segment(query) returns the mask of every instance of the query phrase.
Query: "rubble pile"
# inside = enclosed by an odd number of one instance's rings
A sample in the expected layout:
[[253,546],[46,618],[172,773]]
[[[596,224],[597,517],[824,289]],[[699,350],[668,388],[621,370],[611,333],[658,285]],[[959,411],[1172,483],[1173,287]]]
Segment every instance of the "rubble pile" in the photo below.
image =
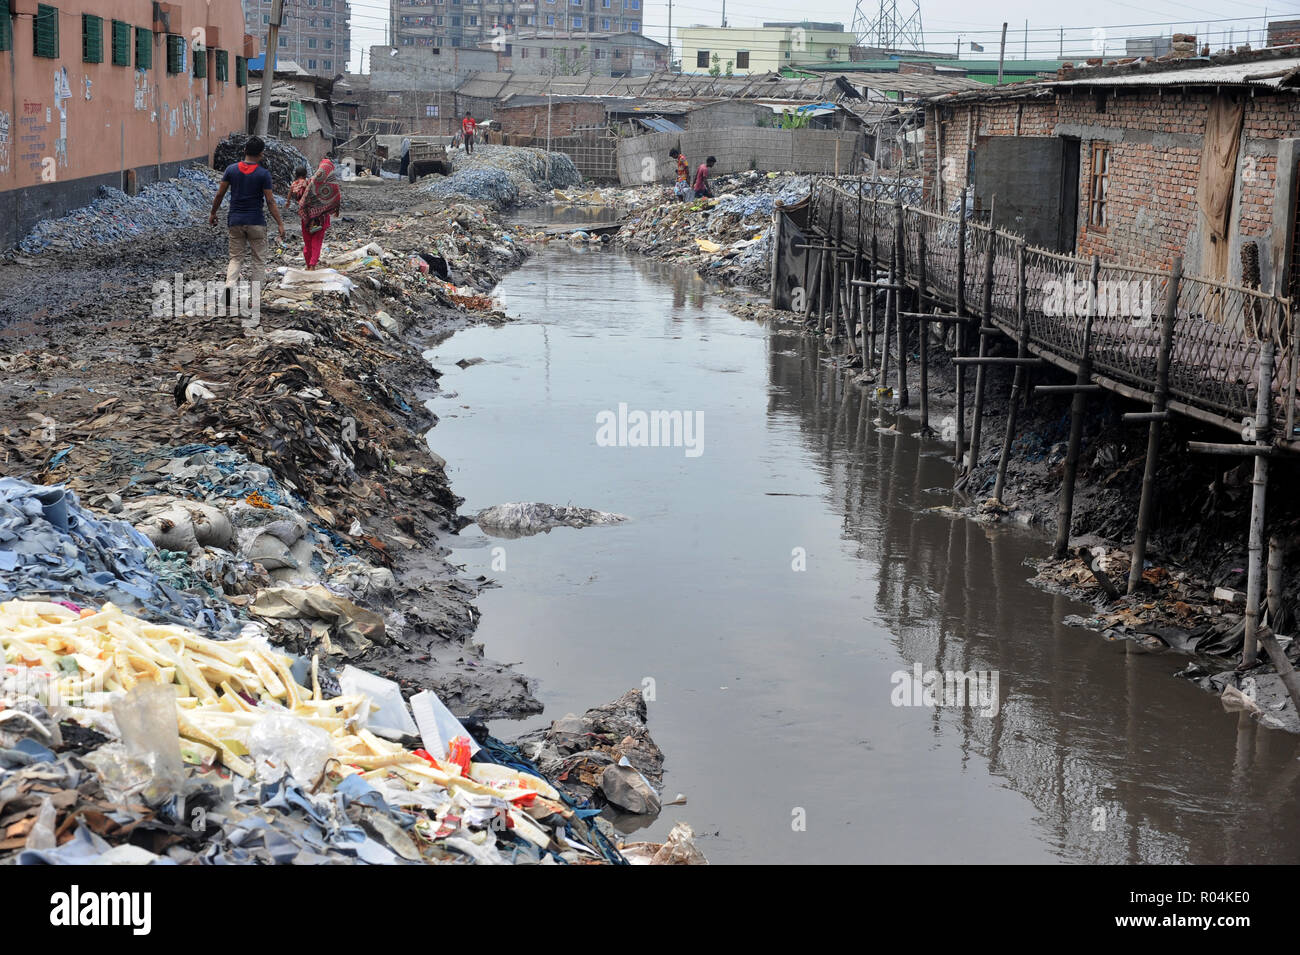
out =
[[[262,163],[271,173],[274,190],[286,193],[293,180],[293,170],[300,165],[312,171],[315,167],[299,149],[291,144],[272,137],[264,137],[265,149]],[[243,160],[245,146],[250,136],[244,133],[232,133],[220,142],[213,153],[213,166],[220,173],[230,165]]]
[[583,178],[567,155],[534,148],[484,145],[477,147],[471,155],[456,154],[452,175],[431,177],[421,185],[428,195],[441,198],[459,198],[492,203],[500,209],[535,202],[553,189],[561,189],[580,184]]
[[691,266],[702,275],[728,284],[761,287],[768,283],[771,217],[777,204],[794,204],[808,194],[810,177],[785,173],[764,173],[753,170],[712,180],[715,198],[680,201],[669,186],[654,186],[641,190],[643,205],[630,211],[627,224],[618,232],[618,240],[634,251]]
[[180,168],[176,178],[147,185],[137,196],[130,196],[118,189],[101,185],[99,197],[86,206],[57,219],[41,220],[18,244],[19,251],[31,255],[52,251],[63,251],[105,246],[151,235],[159,235],[206,217],[221,176],[216,171],[200,166],[189,166]]

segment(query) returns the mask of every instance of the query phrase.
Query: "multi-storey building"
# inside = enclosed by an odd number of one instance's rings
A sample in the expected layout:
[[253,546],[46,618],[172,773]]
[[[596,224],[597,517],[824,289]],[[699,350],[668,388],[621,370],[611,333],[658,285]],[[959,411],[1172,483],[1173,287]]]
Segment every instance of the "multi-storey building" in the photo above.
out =
[[[351,10],[347,0],[284,0],[284,20],[280,29],[277,54],[279,58],[291,60],[309,72],[331,78],[347,71],[350,54],[351,28],[350,24]],[[265,42],[269,25],[272,0],[243,0],[246,32]]]
[[592,34],[642,33],[645,0],[391,0],[393,46],[472,48],[495,41],[503,50],[505,43],[513,42],[512,34],[558,34],[567,37],[580,38]]

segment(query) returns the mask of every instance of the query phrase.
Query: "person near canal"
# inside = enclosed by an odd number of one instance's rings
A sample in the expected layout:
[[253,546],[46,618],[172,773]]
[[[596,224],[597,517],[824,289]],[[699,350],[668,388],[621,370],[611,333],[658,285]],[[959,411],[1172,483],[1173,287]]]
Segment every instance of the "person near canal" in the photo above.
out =
[[462,121],[462,130],[465,148],[467,155],[472,153],[472,149],[477,126],[475,119],[473,118],[470,110],[467,110]]
[[326,156],[321,161],[315,174],[305,182],[298,199],[298,210],[301,221],[304,246],[303,254],[307,270],[314,270],[318,265],[324,239],[331,223],[331,215],[336,214],[341,206],[341,190],[335,178],[335,164]]
[[227,167],[213,203],[209,218],[210,225],[216,225],[218,212],[225,195],[230,192],[230,203],[227,222],[229,238],[229,261],[227,271],[227,296],[239,280],[246,254],[252,261],[252,282],[265,283],[267,225],[264,207],[269,207],[278,227],[281,240],[285,238],[285,228],[272,189],[272,174],[263,166],[264,142],[254,135],[246,142],[244,159]]
[[695,198],[709,197],[713,195],[708,183],[708,178],[712,168],[716,163],[716,157],[710,156],[697,168],[694,184],[694,194]]
[[685,201],[690,198],[691,191],[690,178],[690,167],[687,158],[675,147],[669,150],[669,156],[676,161],[676,179],[674,191],[678,199]]

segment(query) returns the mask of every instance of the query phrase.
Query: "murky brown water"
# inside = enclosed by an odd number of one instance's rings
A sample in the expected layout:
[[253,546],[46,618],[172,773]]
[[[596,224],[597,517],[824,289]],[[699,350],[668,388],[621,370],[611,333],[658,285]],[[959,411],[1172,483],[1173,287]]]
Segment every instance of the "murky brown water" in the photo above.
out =
[[[1048,542],[1030,531],[982,526],[928,511],[949,501],[950,468],[937,444],[920,441],[873,402],[841,381],[818,342],[741,321],[722,310],[699,279],[619,252],[554,247],[509,276],[500,290],[517,324],[462,332],[436,350],[435,364],[447,372],[430,445],[446,459],[466,512],[508,501],[572,503],[630,514],[630,524],[498,541],[468,527],[456,559],[502,584],[481,596],[479,639],[495,659],[514,660],[538,680],[548,720],[613,698],[631,687],[651,687],[651,731],[668,756],[667,796],[686,793],[688,806],[668,808],[646,833],[662,837],[678,818],[691,822],[714,862],[1298,862],[1300,741],[1222,711],[1217,699],[1171,676],[1187,658],[1144,654],[1058,622],[1081,605],[1030,587],[1025,559],[1043,554]],[[703,453],[689,457],[682,447],[607,447],[597,444],[597,415],[620,405],[703,414]],[[996,672],[1000,708],[988,717],[979,706],[899,706],[894,675],[920,669]],[[475,355],[488,361],[461,371],[452,362]]]

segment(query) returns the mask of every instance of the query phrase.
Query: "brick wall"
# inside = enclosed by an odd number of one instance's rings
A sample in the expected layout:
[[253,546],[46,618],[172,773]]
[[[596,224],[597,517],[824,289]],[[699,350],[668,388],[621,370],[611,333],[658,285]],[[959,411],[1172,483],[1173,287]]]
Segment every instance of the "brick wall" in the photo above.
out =
[[[571,135],[576,128],[603,125],[605,121],[605,106],[598,102],[562,102],[553,104],[550,108],[550,133],[553,138]],[[545,103],[527,106],[497,107],[494,112],[494,118],[499,124],[501,131],[508,134],[542,137],[547,136],[548,120],[548,107]]]
[[842,174],[851,171],[861,148],[861,136],[855,132],[800,129],[796,130],[733,127],[720,129],[687,130],[679,133],[654,133],[621,141],[617,147],[619,180],[625,185],[669,181],[676,175],[674,161],[668,157],[668,150],[676,145],[686,154],[693,170],[710,155],[716,156],[715,174],[730,173],[748,170],[809,172],[832,174],[837,170]]
[[[942,176],[945,207],[950,206],[967,178],[967,149],[986,136],[1068,136],[1081,140],[1077,253],[1096,254],[1113,261],[1167,268],[1175,256],[1183,255],[1189,272],[1200,272],[1204,243],[1197,193],[1203,137],[1213,91],[1129,88],[1109,91],[1101,98],[1089,91],[1062,91],[1057,97],[931,106],[927,111],[927,134],[938,123],[943,155],[937,155],[936,135],[926,135],[924,175],[927,196],[936,197],[936,180]],[[1236,263],[1241,241],[1260,239],[1263,258],[1281,258],[1288,221],[1276,222],[1287,203],[1277,201],[1280,141],[1300,137],[1300,97],[1293,93],[1260,92],[1246,99],[1230,230],[1229,279],[1237,280]],[[1106,142],[1110,152],[1107,225],[1104,229],[1089,225],[1088,193],[1093,169],[1093,143]],[[1267,283],[1270,273],[1267,261],[1261,263]]]

